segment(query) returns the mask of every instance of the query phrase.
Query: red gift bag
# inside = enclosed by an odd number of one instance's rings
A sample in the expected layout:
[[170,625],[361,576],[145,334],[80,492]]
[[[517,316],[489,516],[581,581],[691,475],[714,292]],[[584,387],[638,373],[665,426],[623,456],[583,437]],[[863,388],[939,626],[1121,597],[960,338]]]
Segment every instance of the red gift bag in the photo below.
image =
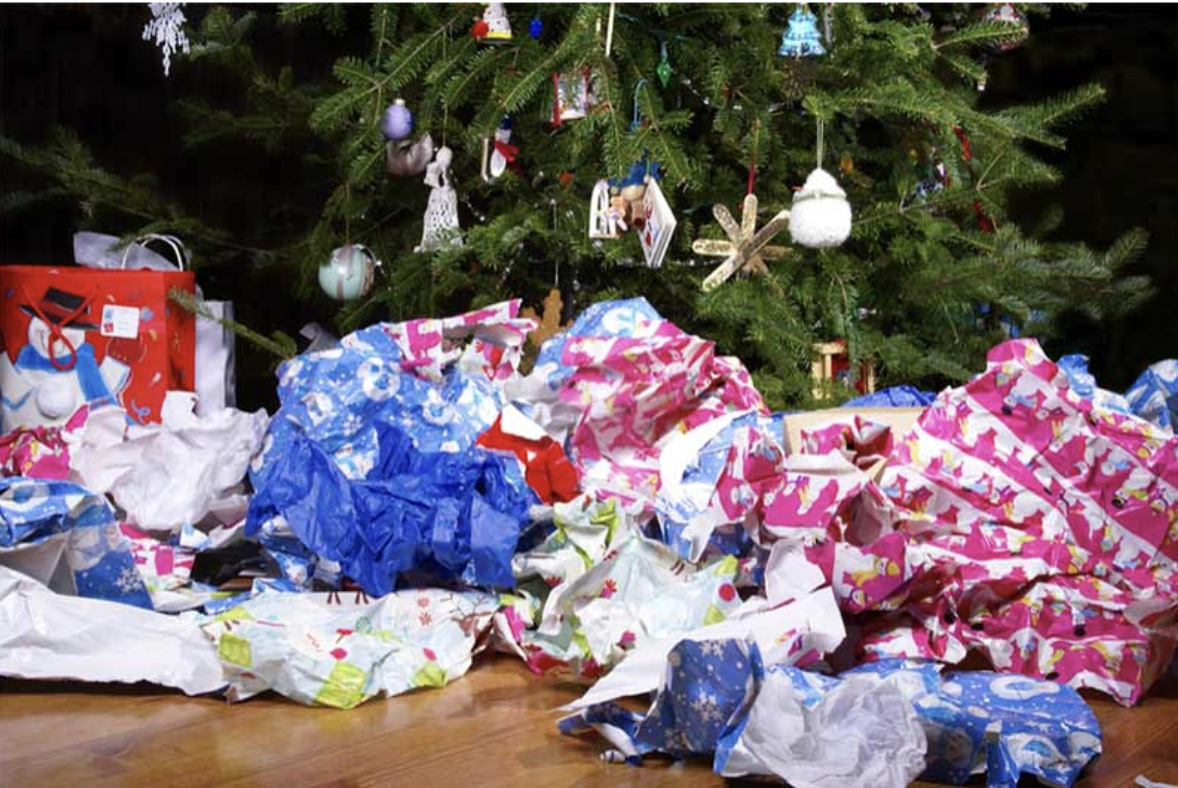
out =
[[158,422],[165,393],[169,390],[194,390],[195,320],[192,314],[167,300],[172,287],[195,293],[195,278],[192,272],[127,271],[73,267],[5,266],[0,267],[0,425],[5,432],[19,427],[63,424],[82,404],[120,404],[137,423]]

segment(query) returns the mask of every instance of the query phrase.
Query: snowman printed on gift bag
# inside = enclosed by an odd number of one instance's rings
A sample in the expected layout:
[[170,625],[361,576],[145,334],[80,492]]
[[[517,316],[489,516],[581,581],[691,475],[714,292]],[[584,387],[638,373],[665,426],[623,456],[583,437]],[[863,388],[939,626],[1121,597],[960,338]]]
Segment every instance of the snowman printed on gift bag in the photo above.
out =
[[99,331],[101,327],[92,321],[90,300],[51,286],[39,300],[30,298],[27,292],[19,308],[31,318],[27,330],[27,342],[12,359],[10,352],[0,353],[0,380],[4,381],[0,404],[4,431],[36,424],[54,425],[62,423],[82,405],[116,403],[130,376],[130,367],[107,353],[99,363],[94,347],[87,339],[89,332]]

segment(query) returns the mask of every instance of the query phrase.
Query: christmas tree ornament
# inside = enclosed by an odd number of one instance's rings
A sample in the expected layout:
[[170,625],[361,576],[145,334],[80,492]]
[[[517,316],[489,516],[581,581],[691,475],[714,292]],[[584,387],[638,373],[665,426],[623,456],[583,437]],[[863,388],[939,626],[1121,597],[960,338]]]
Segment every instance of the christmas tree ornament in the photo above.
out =
[[186,54],[190,54],[190,43],[184,28],[186,17],[181,8],[185,3],[181,2],[159,2],[149,4],[152,19],[146,24],[142,33],[142,40],[152,40],[160,48],[165,76],[169,75],[172,55],[179,51]]
[[553,77],[554,98],[552,116],[552,124],[559,127],[566,121],[581,119],[585,117],[596,102],[590,70],[586,67],[572,73],[556,73]]
[[414,117],[402,99],[398,98],[385,111],[382,123],[382,132],[387,140],[394,141],[406,140],[412,133],[414,128]]
[[627,213],[627,205],[616,188],[611,188],[607,180],[601,179],[596,182],[591,197],[588,234],[591,239],[616,239],[629,228],[625,220]]
[[472,30],[472,36],[481,43],[506,43],[512,41],[512,30],[504,3],[498,2],[487,3],[487,8],[483,11],[482,19],[476,22]]
[[528,29],[529,35],[533,40],[539,40],[543,33],[543,23],[538,13],[531,19]]
[[657,268],[661,266],[677,223],[676,219],[655,177],[647,176],[642,204],[642,222],[639,234],[639,241],[644,253],[646,265],[651,268]]
[[828,172],[817,167],[808,176],[801,190],[795,193],[789,225],[791,236],[795,243],[811,248],[827,248],[841,245],[850,235],[852,213],[845,192]]
[[376,270],[381,264],[368,248],[359,244],[347,244],[334,250],[328,262],[318,269],[318,278],[320,286],[329,297],[341,301],[347,301],[362,297],[370,291],[374,283]]
[[542,316],[537,314],[535,309],[531,307],[526,307],[520,310],[520,317],[538,319],[539,326],[528,334],[527,344],[535,350],[539,350],[546,340],[570,327],[573,321],[562,325],[560,321],[563,313],[563,302],[559,288],[553,288],[542,302],[543,308]]
[[422,242],[415,248],[415,252],[433,252],[447,245],[462,246],[457,208],[457,195],[449,179],[449,167],[452,160],[452,150],[443,145],[437,152],[434,161],[427,166],[424,181],[431,189],[423,224]]
[[490,182],[501,177],[509,166],[514,166],[519,152],[518,147],[509,144],[512,135],[513,123],[510,117],[504,117],[499,127],[495,133],[493,139],[483,139],[482,170],[481,174],[484,182]]
[[669,61],[668,52],[665,39],[661,43],[661,57],[656,69],[656,73],[664,88],[668,87],[673,71],[672,67]]
[[983,21],[990,22],[1006,23],[1017,27],[1016,36],[1000,42],[990,44],[989,48],[995,52],[1011,51],[1022,46],[1029,34],[1029,24],[1025,16],[1011,3],[995,3],[982,17]]
[[386,142],[386,168],[389,174],[395,177],[413,177],[423,173],[434,155],[434,143],[431,136],[427,133],[414,144],[407,141],[397,142],[390,141]]
[[783,210],[776,214],[761,230],[756,230],[758,199],[755,194],[750,193],[745,197],[742,210],[742,222],[738,224],[724,205],[719,204],[713,205],[713,214],[729,240],[699,239],[693,242],[692,249],[697,254],[727,258],[702,282],[702,290],[708,293],[737,273],[748,274],[764,274],[768,269],[765,260],[775,260],[783,258],[789,251],[783,247],[770,245],[770,241],[785,229],[791,220],[789,211]]
[[789,19],[787,28],[783,35],[782,42],[779,49],[779,55],[793,57],[808,57],[826,55],[826,50],[821,41],[821,35],[818,29],[816,16],[803,4],[798,4]]

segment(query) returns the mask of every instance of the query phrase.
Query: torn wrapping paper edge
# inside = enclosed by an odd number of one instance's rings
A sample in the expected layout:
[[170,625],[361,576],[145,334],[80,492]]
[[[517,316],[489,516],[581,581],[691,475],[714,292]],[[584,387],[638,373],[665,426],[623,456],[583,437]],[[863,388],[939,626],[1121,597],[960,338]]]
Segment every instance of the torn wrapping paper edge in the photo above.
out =
[[159,425],[129,425],[121,408],[94,409],[85,425],[70,436],[72,473],[89,489],[99,493],[108,493],[127,515],[127,521],[144,529],[178,531],[186,524],[197,524],[213,510],[222,518],[239,519],[245,514],[239,487],[249,469],[251,458],[260,448],[269,418],[263,409],[250,414],[227,407],[202,418],[194,415],[195,395],[190,392],[169,391],[165,397]]
[[777,606],[769,608],[763,599],[749,600],[726,621],[696,629],[683,635],[652,642],[633,651],[580,698],[564,706],[563,710],[573,711],[620,698],[652,692],[658,688],[670,650],[681,640],[753,639],[768,659],[775,662],[812,661],[822,654],[833,652],[845,638],[846,632],[833,592],[827,587]]
[[240,701],[266,690],[273,690],[300,703],[347,709],[379,694],[391,696],[424,687],[440,687],[467,672],[499,603],[494,595],[476,591],[455,592],[442,589],[406,590],[373,600],[361,592],[338,592],[327,594],[263,592],[204,622],[203,631],[213,640],[230,684],[228,699]]
[[226,685],[215,649],[193,620],[142,610],[124,604],[60,595],[16,572],[0,566],[0,675],[26,679],[60,679],[96,682],[146,682],[179,689],[192,696],[218,690]]
[[68,436],[80,429],[89,416],[90,404],[81,406],[61,427],[38,426],[30,428],[19,428],[0,437],[0,475],[33,478],[66,480],[69,476],[70,454]]
[[541,427],[515,407],[509,404],[503,410],[492,426],[477,439],[477,445],[485,448],[510,452],[514,454],[524,470],[526,480],[541,502],[547,504],[572,501],[578,494],[578,479],[576,470],[569,461],[560,445],[545,433]]
[[73,573],[69,566],[65,553],[68,543],[69,533],[58,533],[33,543],[18,544],[11,547],[0,548],[0,565],[21,573],[35,580],[56,593],[76,596],[77,590]]

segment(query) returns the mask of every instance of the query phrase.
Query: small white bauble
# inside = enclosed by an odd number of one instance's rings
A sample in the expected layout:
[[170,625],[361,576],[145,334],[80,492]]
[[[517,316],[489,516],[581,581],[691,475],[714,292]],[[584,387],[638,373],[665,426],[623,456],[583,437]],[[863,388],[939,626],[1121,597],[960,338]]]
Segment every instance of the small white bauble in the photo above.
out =
[[62,419],[72,414],[80,404],[75,399],[75,392],[71,387],[51,378],[38,385],[35,394],[35,400],[38,411],[46,418],[52,420]]
[[810,248],[827,248],[841,245],[850,236],[852,213],[845,192],[831,175],[819,167],[811,172],[801,190],[794,195],[789,226],[791,235],[795,243]]
[[374,255],[364,245],[350,244],[338,248],[334,250],[328,263],[319,268],[318,277],[321,287],[328,296],[334,299],[344,301],[360,298],[368,293],[374,283],[376,269],[379,264]]

